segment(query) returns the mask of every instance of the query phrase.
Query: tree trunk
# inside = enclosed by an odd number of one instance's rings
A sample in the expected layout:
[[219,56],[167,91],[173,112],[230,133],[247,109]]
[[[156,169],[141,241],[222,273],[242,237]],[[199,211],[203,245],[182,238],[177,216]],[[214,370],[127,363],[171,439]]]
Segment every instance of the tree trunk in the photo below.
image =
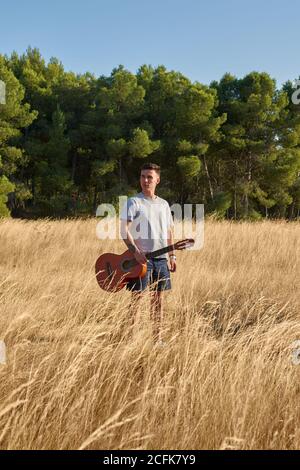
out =
[[75,180],[74,182],[76,170],[77,164],[77,153],[76,151],[73,155],[72,160],[72,167],[71,178],[73,183],[75,182]]
[[248,194],[250,186],[252,179],[252,157],[250,153],[248,157],[247,168],[247,191],[245,195],[245,213],[246,217],[248,217],[249,211],[249,194]]
[[31,186],[32,197],[33,201],[33,205],[35,205],[35,180],[34,175],[32,175]]
[[236,186],[235,184],[234,193],[234,218],[236,221],[237,217],[237,199]]
[[94,190],[93,206],[93,211],[95,214],[97,207],[97,194],[98,190],[97,189],[97,185],[95,185]]
[[204,166],[208,181],[209,189],[212,202],[213,200],[214,202],[214,193],[212,185],[211,180],[209,173],[206,158],[204,153],[203,158]]
[[120,156],[119,163],[119,182],[121,186],[122,176],[122,159]]
[[290,208],[289,215],[289,220],[291,221],[294,217],[295,202],[294,200]]

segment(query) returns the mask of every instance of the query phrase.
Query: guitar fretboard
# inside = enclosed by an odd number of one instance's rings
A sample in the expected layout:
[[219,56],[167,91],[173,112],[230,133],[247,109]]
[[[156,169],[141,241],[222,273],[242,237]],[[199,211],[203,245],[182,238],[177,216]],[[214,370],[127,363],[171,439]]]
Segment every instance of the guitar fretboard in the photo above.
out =
[[[158,257],[163,254],[168,252],[174,250],[174,245],[169,245],[169,246],[153,251],[154,252],[145,253],[145,257],[148,259],[150,259],[152,257]],[[129,260],[131,261],[127,261],[126,265],[128,268],[131,267],[135,266],[138,264],[137,260],[133,259]]]
[[146,258],[148,259],[152,257],[159,257],[159,256],[175,249],[174,246],[175,245],[169,245],[169,246],[156,250],[152,252],[148,253],[145,254]]

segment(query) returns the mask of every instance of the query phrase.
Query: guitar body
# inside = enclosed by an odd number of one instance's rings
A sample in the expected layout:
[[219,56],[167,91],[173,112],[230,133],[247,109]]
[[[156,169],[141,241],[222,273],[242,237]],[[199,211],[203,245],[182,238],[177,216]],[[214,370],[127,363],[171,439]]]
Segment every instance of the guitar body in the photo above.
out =
[[[97,260],[95,265],[96,277],[99,286],[104,290],[111,292],[116,292],[121,290],[131,278],[145,277],[147,270],[147,263],[143,264],[138,263],[131,251],[126,250],[123,254],[119,255],[111,253],[102,254]],[[186,239],[176,242],[176,243],[150,253],[145,253],[146,258],[157,257],[172,250],[182,250],[188,248],[194,244],[194,239]]]
[[127,249],[123,254],[119,255],[111,253],[105,253],[98,258],[95,265],[96,277],[99,286],[103,289],[110,292],[116,292],[122,289],[131,278],[144,277],[147,272],[147,264],[137,264],[137,263],[132,253]]

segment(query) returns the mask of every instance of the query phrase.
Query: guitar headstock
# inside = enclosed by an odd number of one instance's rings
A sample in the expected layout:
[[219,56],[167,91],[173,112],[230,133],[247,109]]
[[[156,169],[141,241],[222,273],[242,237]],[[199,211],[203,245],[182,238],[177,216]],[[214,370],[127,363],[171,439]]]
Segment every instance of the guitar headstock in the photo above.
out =
[[183,239],[185,240],[178,241],[174,244],[174,248],[177,250],[181,250],[185,249],[190,248],[194,245],[195,241],[194,239]]

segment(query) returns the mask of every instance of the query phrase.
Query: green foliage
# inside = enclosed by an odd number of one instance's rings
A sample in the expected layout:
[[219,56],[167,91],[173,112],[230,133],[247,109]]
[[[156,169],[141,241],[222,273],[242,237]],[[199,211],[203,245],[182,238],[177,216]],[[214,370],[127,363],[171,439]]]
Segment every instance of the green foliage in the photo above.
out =
[[294,183],[300,168],[299,150],[297,148],[300,136],[300,114],[293,116],[289,109],[289,100],[285,90],[276,91],[276,83],[265,73],[252,72],[242,79],[238,79],[226,73],[219,83],[214,82],[210,85],[218,92],[218,112],[226,113],[227,120],[222,127],[222,141],[212,145],[209,151],[212,161],[209,170],[215,172],[217,170],[216,178],[221,184],[222,190],[233,192],[234,216],[253,219],[260,213],[278,216],[282,213],[282,205],[287,207],[293,202],[289,196],[289,189]]
[[207,86],[190,80],[179,72],[169,71],[163,66],[142,65],[135,75],[121,66],[113,69],[110,75],[97,77],[89,73],[79,75],[65,71],[62,63],[54,57],[47,64],[37,49],[28,48],[25,54],[12,53],[10,57],[0,55],[0,80],[5,81],[7,92],[6,104],[0,104],[0,216],[30,213],[45,216],[79,215],[93,213],[100,202],[112,202],[116,205],[120,194],[132,195],[139,190],[139,174],[141,162],[151,161],[161,165],[161,182],[156,191],[172,203],[205,203],[205,211],[219,218],[228,217],[258,220],[262,217],[282,217],[297,218],[300,214],[300,107],[292,103],[291,96],[294,91],[291,82],[287,82],[280,90],[276,89],[276,82],[266,73],[253,72],[240,79],[228,74]]
[[110,161],[99,161],[93,162],[92,169],[93,167],[92,173],[94,177],[102,177],[107,174],[113,172],[116,165],[116,162],[112,160]]
[[10,215],[9,211],[6,205],[6,203],[8,199],[7,195],[14,190],[14,185],[5,177],[7,176],[1,176],[0,179],[0,218],[2,217],[6,217]]
[[212,211],[214,215],[218,218],[224,218],[228,209],[231,207],[232,201],[232,196],[230,193],[221,191],[215,194],[214,199],[212,206]]
[[198,175],[199,172],[201,167],[201,163],[198,157],[196,156],[182,156],[178,158],[177,163],[178,166],[182,177],[187,180],[194,177]]
[[125,155],[127,148],[127,144],[125,140],[126,139],[120,138],[122,139],[113,139],[109,140],[106,147],[106,151],[109,157],[113,159],[120,159]]
[[20,148],[21,144],[21,130],[28,127],[38,115],[35,111],[31,112],[29,103],[22,103],[25,93],[25,91],[23,87],[10,69],[6,59],[0,55],[0,78],[5,84],[6,90],[5,103],[0,105],[0,216],[8,216],[10,211],[6,204],[8,200],[7,195],[15,190],[15,186],[11,181],[16,180],[19,169],[23,169],[26,164],[26,157],[22,148]]
[[138,128],[134,130],[132,139],[129,144],[129,151],[132,157],[137,158],[144,158],[148,156],[154,152],[159,148],[160,143],[159,141],[151,142],[148,135],[147,131],[143,129]]

